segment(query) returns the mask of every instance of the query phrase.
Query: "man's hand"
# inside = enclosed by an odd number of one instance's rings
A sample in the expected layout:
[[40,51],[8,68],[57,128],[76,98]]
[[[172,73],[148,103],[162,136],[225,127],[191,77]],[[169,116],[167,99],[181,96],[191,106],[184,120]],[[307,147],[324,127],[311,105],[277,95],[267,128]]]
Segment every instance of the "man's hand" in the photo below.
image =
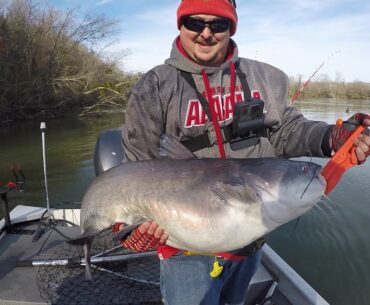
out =
[[[164,244],[168,238],[168,234],[164,232],[164,230],[159,227],[158,224],[152,221],[149,221],[142,224],[132,232],[128,238],[122,242],[122,246],[129,249],[133,250],[137,252],[143,252],[152,250],[156,250],[159,246]],[[113,227],[114,231],[118,229],[118,231],[122,230],[125,225],[123,224],[119,224],[117,229],[117,223]]]
[[[368,131],[367,134],[361,134],[354,142],[354,146],[355,144],[356,148],[355,152],[359,162],[362,163],[366,161],[366,159],[370,154],[370,136]],[[364,119],[363,124],[367,126],[369,129],[370,123],[370,118],[366,118],[368,119]]]
[[[343,122],[341,126],[336,125],[331,128],[330,133],[329,143],[331,150],[335,152],[339,150],[340,148],[351,134],[359,125],[370,126],[370,116],[361,113],[357,113],[348,120]],[[370,136],[368,131],[362,134],[354,141],[355,148],[355,152],[359,163],[363,163],[370,154]]]

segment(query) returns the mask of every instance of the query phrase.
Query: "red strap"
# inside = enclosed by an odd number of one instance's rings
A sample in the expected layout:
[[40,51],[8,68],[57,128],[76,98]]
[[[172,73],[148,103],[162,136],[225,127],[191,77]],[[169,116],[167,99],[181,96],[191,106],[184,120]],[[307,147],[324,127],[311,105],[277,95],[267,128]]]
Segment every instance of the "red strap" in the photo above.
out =
[[[158,247],[157,252],[158,257],[162,259],[167,259],[172,256],[180,252],[182,250],[166,245],[162,245]],[[224,258],[236,261],[240,261],[246,258],[246,256],[235,255],[235,254],[227,252],[220,252],[215,254],[216,256],[220,256]]]
[[218,121],[218,117],[215,110],[215,102],[212,96],[212,94],[208,78],[206,73],[204,69],[202,70],[203,80],[207,95],[208,102],[209,102],[212,119],[213,124],[217,140],[217,142],[221,158],[224,159],[226,158],[226,155],[223,144],[220,127]]
[[160,259],[167,259],[172,256],[176,254],[182,250],[166,245],[160,245],[157,250],[157,254]]
[[221,256],[221,257],[235,261],[239,261],[243,260],[248,256],[244,256],[233,254],[234,253],[224,252],[220,252],[215,254],[217,255],[215,256]]
[[235,66],[234,62],[231,62],[230,65],[230,98],[232,107],[234,107],[235,103]]

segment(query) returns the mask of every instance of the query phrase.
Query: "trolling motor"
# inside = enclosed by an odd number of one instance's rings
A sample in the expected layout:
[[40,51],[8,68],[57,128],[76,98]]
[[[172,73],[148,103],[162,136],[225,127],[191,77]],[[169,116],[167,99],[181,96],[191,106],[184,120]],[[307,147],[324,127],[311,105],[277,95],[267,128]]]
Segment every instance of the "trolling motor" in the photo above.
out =
[[26,179],[22,169],[20,165],[14,166],[12,163],[9,167],[15,178],[15,183],[14,181],[10,181],[5,185],[3,185],[0,181],[0,202],[3,203],[3,209],[5,224],[4,230],[8,231],[10,229],[11,225],[10,213],[9,209],[8,198],[7,196],[9,191],[12,191],[23,192]]

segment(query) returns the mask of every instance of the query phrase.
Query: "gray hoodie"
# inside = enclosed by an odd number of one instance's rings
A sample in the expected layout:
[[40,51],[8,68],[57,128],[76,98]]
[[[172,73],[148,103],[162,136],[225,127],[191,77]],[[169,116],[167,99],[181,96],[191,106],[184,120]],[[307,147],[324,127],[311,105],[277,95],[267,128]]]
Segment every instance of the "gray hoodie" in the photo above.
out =
[[[166,60],[164,64],[154,67],[143,76],[134,87],[129,98],[125,119],[125,127],[123,133],[124,149],[129,160],[144,160],[158,157],[159,138],[162,132],[173,135],[180,141],[185,141],[200,135],[206,131],[207,118],[194,90],[180,74],[180,70],[191,73],[199,92],[204,94],[205,88],[201,70],[205,69],[211,87],[213,91],[213,97],[223,109],[219,123],[221,127],[232,122],[232,106],[230,102],[230,86],[231,62],[240,67],[241,71],[245,73],[252,97],[261,98],[265,103],[265,125],[270,131],[270,139],[262,137],[257,145],[233,151],[227,143],[223,143],[227,158],[275,157],[295,157],[309,155],[320,157],[324,156],[321,147],[321,143],[325,132],[329,127],[326,123],[308,120],[294,107],[288,106],[288,76],[280,70],[270,65],[245,58],[239,58],[236,44],[231,40],[231,53],[227,60],[219,67],[203,67],[189,59],[178,48],[178,37],[173,44],[170,58]],[[194,152],[199,157],[219,157],[219,147],[215,145]],[[245,99],[239,77],[236,74],[235,87],[235,102],[240,102]]]

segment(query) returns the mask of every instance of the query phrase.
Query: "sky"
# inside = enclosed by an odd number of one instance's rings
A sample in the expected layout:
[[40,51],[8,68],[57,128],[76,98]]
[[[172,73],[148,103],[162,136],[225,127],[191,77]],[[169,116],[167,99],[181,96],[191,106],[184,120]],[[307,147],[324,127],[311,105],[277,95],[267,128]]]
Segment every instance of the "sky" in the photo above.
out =
[[[238,25],[237,32],[233,37],[238,46],[240,57],[245,57],[268,63],[281,69],[290,77],[301,77],[305,80],[309,78],[320,65],[324,63],[314,79],[318,80],[326,76],[333,80],[350,82],[358,80],[370,83],[370,0],[237,0]],[[80,13],[103,14],[107,17],[118,21],[119,31],[114,38],[114,42],[107,50],[126,54],[120,62],[121,68],[127,72],[145,72],[164,61],[170,54],[172,43],[178,34],[176,23],[176,10],[181,0],[49,0],[52,6],[60,10],[75,9]]]

